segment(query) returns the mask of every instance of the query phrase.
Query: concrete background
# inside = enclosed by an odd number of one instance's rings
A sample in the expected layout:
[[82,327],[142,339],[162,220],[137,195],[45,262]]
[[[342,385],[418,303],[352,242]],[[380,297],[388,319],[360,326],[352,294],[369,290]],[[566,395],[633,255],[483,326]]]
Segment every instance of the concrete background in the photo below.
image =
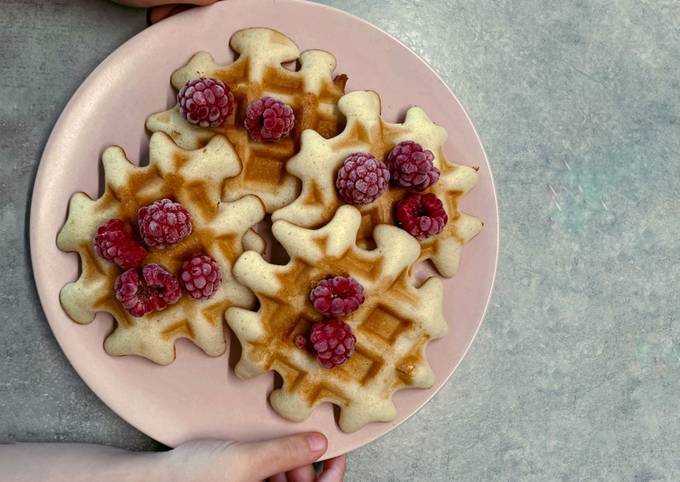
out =
[[[500,269],[490,311],[474,346],[449,384],[418,415],[382,439],[350,455],[347,481],[417,480],[680,480],[680,327],[678,323],[680,266],[680,5],[677,0],[562,1],[516,0],[372,0],[332,0],[324,2],[364,17],[397,36],[426,59],[449,82],[473,118],[487,150],[498,184],[502,221]],[[148,450],[163,448],[116,417],[78,378],[55,343],[39,305],[32,279],[26,240],[27,210],[34,175],[46,138],[65,103],[86,75],[119,44],[145,27],[144,13],[99,0],[4,0],[0,12],[0,437],[12,440],[85,441]]]

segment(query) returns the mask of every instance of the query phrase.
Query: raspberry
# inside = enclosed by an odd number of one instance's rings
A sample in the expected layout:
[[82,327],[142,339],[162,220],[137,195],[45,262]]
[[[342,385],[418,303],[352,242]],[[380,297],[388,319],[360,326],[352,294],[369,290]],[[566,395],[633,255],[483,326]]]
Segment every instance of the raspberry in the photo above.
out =
[[180,112],[185,119],[192,124],[204,127],[218,127],[224,123],[233,110],[234,106],[234,96],[228,85],[220,80],[202,77],[187,82],[178,93],[177,99],[180,106]]
[[335,277],[322,280],[310,291],[310,299],[316,311],[325,316],[345,316],[357,310],[364,300],[363,287],[354,279],[350,277],[335,276]]
[[415,189],[421,192],[438,181],[441,172],[433,165],[434,154],[429,150],[423,149],[421,145],[412,141],[405,141],[397,144],[389,154],[387,158],[387,163],[393,181],[400,186]]
[[325,368],[332,368],[340,365],[346,362],[353,354],[356,342],[356,338],[352,333],[350,326],[338,319],[332,319],[326,322],[317,322],[312,325],[311,331],[309,339],[317,356],[318,363]]
[[221,275],[217,264],[214,259],[206,255],[196,255],[184,262],[180,271],[180,279],[185,289],[193,299],[209,299],[219,288],[222,281]]
[[441,201],[434,193],[429,193],[425,194],[410,194],[396,204],[396,218],[400,226],[418,239],[422,240],[440,233],[448,221],[448,217]]
[[130,269],[117,276],[115,283],[115,296],[128,313],[136,317],[140,317],[152,311],[159,311],[177,302],[181,294],[179,283],[176,277],[162,266],[157,264],[146,264],[141,269],[141,277],[139,269]]
[[251,103],[247,108],[244,123],[246,129],[253,140],[258,142],[269,141],[278,141],[289,134],[294,126],[295,116],[292,108],[288,105],[278,100],[271,97],[264,97]]
[[129,226],[119,219],[111,219],[97,229],[93,244],[96,252],[99,256],[114,263],[122,269],[126,269],[135,268],[141,266],[147,253],[146,249],[135,239]]
[[339,194],[345,202],[352,204],[369,204],[376,200],[387,189],[390,177],[389,171],[383,162],[374,158],[371,154],[365,153],[354,153],[347,158],[338,172],[336,179],[336,187]]
[[147,246],[162,249],[172,246],[180,242],[192,233],[192,226],[190,216],[186,209],[180,204],[167,199],[161,199],[139,209],[138,214],[138,223],[140,235]]

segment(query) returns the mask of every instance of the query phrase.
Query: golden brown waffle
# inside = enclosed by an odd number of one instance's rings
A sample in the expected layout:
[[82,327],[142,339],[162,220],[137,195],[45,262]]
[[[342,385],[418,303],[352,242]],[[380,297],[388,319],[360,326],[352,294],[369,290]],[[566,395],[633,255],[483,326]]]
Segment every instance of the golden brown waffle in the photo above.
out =
[[[294,202],[274,212],[272,220],[286,220],[303,227],[316,227],[330,220],[338,207],[344,204],[335,187],[335,177],[344,160],[351,154],[357,152],[369,152],[379,159],[384,159],[394,146],[401,141],[413,140],[434,153],[434,165],[442,172],[438,181],[424,192],[434,192],[444,204],[449,220],[445,228],[439,235],[420,241],[421,251],[420,259],[430,259],[441,274],[448,277],[453,276],[458,268],[462,245],[476,235],[482,227],[481,221],[458,210],[458,199],[476,184],[478,174],[473,168],[454,164],[446,160],[443,149],[447,136],[445,129],[434,124],[421,108],[415,107],[408,110],[403,124],[389,124],[380,117],[380,99],[376,93],[368,91],[356,91],[341,97],[338,106],[347,119],[345,130],[336,137],[326,139],[311,130],[303,132],[300,152],[288,161],[287,171],[302,180],[302,192]],[[394,204],[406,195],[406,189],[392,185],[378,200],[370,204],[356,207],[362,212],[362,221],[359,233],[359,245],[370,246],[373,229],[380,224],[394,224],[393,217]]]
[[[222,80],[230,86],[235,96],[235,109],[222,127],[204,128],[190,124],[180,114],[178,105],[167,111],[151,115],[147,121],[147,128],[152,131],[161,131],[171,136],[178,145],[187,149],[195,149],[202,146],[215,134],[225,134],[234,146],[243,164],[243,171],[225,183],[223,199],[235,200],[246,194],[256,194],[264,202],[267,212],[272,212],[293,200],[299,191],[299,182],[285,171],[285,163],[298,151],[300,135],[306,129],[313,129],[324,137],[332,137],[340,131],[344,122],[337,109],[337,102],[344,92],[346,76],[333,77],[336,61],[330,53],[318,50],[310,50],[300,53],[294,42],[280,32],[264,28],[249,28],[235,32],[230,41],[231,48],[240,55],[231,65],[217,65],[210,54],[203,52],[195,54],[187,65],[172,74],[172,85],[179,90],[187,81],[201,77],[209,77]],[[243,124],[246,108],[251,102],[269,95],[292,106],[295,116],[295,126],[290,136],[275,143],[259,143],[250,140]],[[281,64],[298,60],[298,71],[287,70]]]
[[[234,274],[239,281],[254,291],[260,303],[259,312],[231,307],[226,314],[227,321],[240,340],[243,354],[235,369],[240,378],[249,378],[273,369],[284,379],[282,387],[273,391],[270,398],[271,405],[279,414],[293,421],[303,421],[319,403],[330,402],[340,407],[339,427],[344,431],[352,432],[373,421],[390,421],[397,413],[391,398],[393,392],[406,387],[428,388],[434,383],[434,375],[425,357],[425,349],[429,340],[441,337],[447,332],[447,325],[442,315],[442,285],[439,279],[431,278],[418,288],[408,274],[409,268],[419,257],[420,248],[416,239],[397,227],[384,225],[377,227],[373,236],[378,248],[369,251],[356,247],[356,238],[361,222],[361,213],[352,206],[341,206],[331,222],[317,230],[302,229],[283,220],[273,223],[273,235],[289,253],[291,260],[284,266],[267,263],[257,252],[248,251],[241,256],[234,267]],[[329,369],[321,367],[312,354],[294,345],[295,337],[308,331],[311,324],[322,319],[309,302],[309,292],[316,283],[329,275],[349,275],[363,284],[366,300],[358,310],[345,318],[357,339],[355,353],[345,364]]]
[[[179,338],[188,338],[211,356],[218,356],[225,351],[222,316],[229,306],[251,307],[255,301],[252,293],[233,278],[231,267],[243,250],[242,241],[252,249],[263,250],[263,242],[248,229],[264,217],[264,208],[256,196],[247,196],[235,202],[221,202],[220,197],[224,180],[239,173],[241,165],[233,149],[224,136],[215,136],[203,149],[188,151],[178,148],[168,136],[157,132],[150,139],[150,161],[147,167],[139,167],[128,161],[121,147],[110,147],[104,152],[105,190],[99,199],[93,200],[83,193],[76,193],[71,199],[68,218],[58,236],[57,243],[61,250],[79,253],[82,269],[78,281],[65,285],[60,294],[62,306],[72,319],[80,323],[90,323],[97,312],[108,312],[116,319],[116,328],[105,340],[105,350],[112,355],[140,355],[160,364],[168,364],[175,359],[174,343]],[[175,304],[163,310],[137,318],[127,313],[114,297],[114,281],[121,270],[96,254],[93,248],[93,240],[98,227],[110,219],[119,218],[135,226],[138,208],[163,198],[170,198],[179,202],[188,210],[192,218],[193,232],[189,237],[174,247],[163,250],[150,250],[145,263],[159,263],[175,274],[184,260],[193,254],[204,252],[217,260],[223,281],[219,290],[209,299],[198,301],[185,295]]]

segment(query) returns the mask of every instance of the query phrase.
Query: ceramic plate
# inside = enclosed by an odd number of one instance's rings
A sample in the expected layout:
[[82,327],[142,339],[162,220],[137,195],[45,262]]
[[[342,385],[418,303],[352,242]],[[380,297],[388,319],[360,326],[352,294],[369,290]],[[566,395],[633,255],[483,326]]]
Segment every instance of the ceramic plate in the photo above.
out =
[[[492,176],[482,145],[468,116],[449,88],[423,60],[391,36],[361,19],[322,5],[291,0],[230,0],[206,8],[189,10],[145,30],[116,50],[86,79],[65,108],[46,145],[34,187],[31,215],[31,252],[35,278],[43,308],[59,344],[80,376],[107,405],[135,427],[162,443],[173,446],[190,439],[205,437],[252,440],[306,430],[322,430],[331,442],[325,458],[348,452],[392,430],[424,405],[449,378],[471,344],[483,318],[494,282],[498,248],[498,211]],[[59,251],[54,241],[65,219],[69,197],[78,190],[98,197],[102,150],[113,143],[122,146],[132,159],[147,159],[148,134],[143,127],[146,116],[172,105],[174,93],[169,84],[170,74],[198,50],[210,51],[219,63],[234,59],[228,47],[229,36],[238,29],[254,26],[270,27],[284,32],[303,49],[318,48],[334,53],[339,63],[336,72],[349,74],[348,90],[371,89],[380,93],[385,119],[397,122],[408,107],[418,105],[450,133],[445,152],[452,162],[480,166],[479,184],[461,201],[463,210],[484,220],[484,230],[464,248],[459,275],[445,282],[445,312],[450,328],[447,336],[430,344],[427,355],[437,376],[436,385],[428,390],[410,389],[397,392],[393,398],[399,412],[391,423],[373,423],[354,433],[345,434],[336,427],[332,406],[324,403],[304,423],[292,423],[279,417],[269,406],[266,397],[275,382],[272,373],[244,382],[234,377],[229,352],[218,358],[210,358],[186,340],[178,342],[176,362],[166,368],[137,357],[111,357],[104,352],[102,343],[114,323],[109,315],[100,314],[91,325],[79,325],[71,321],[61,308],[58,296],[60,287],[78,277],[78,255]]]

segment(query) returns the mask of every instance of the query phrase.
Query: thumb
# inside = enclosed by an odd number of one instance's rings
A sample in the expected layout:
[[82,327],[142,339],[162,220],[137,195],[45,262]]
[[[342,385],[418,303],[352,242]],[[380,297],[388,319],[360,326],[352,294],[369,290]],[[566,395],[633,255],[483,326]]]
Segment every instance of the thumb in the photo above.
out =
[[301,466],[310,464],[315,461],[326,451],[328,443],[326,438],[323,434],[316,432],[309,432],[265,441],[239,444],[234,448],[238,452],[238,456],[247,466],[253,470],[253,475],[261,480],[279,473],[288,471]]

